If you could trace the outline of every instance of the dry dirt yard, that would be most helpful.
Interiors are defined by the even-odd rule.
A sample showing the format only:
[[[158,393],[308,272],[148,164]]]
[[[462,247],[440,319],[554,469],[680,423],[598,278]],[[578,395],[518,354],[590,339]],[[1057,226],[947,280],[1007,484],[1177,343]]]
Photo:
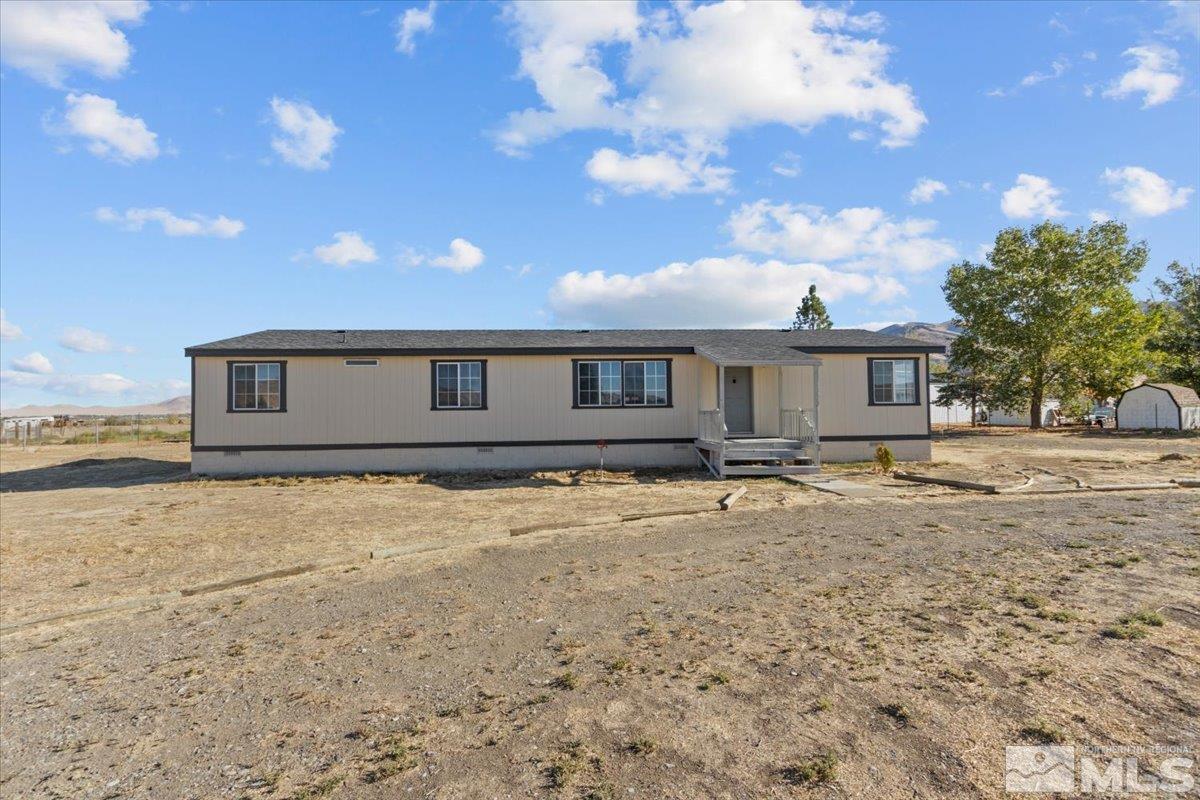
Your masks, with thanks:
[[[1200,745],[1200,490],[988,496],[898,482],[845,467],[848,478],[896,488],[894,498],[848,500],[773,480],[748,480],[749,495],[730,511],[508,536],[507,527],[556,519],[711,503],[732,486],[695,475],[594,475],[203,481],[186,479],[179,446],[112,447],[0,452],[0,605],[7,621],[389,545],[415,544],[408,556],[356,563],[81,621],[17,629],[0,639],[0,793],[6,797],[162,798],[465,797],[1002,797],[1004,744],[1058,740],[1081,745]],[[1030,466],[1106,484],[1196,475],[1200,461],[1198,439],[1055,432],[952,436],[937,442],[934,463],[912,469],[998,477]]]

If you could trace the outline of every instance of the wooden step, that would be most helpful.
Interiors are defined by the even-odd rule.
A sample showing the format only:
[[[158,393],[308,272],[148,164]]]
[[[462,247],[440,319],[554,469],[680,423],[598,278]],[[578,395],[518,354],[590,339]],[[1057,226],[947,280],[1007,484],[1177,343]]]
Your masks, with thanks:
[[[737,476],[770,475],[819,474],[819,467],[810,464],[806,465],[770,465],[726,464],[722,470],[723,475],[728,476],[733,475]]]
[[[784,448],[740,448],[736,449],[726,449],[723,456],[727,460],[760,460],[799,459],[808,457],[806,451],[802,449]]]

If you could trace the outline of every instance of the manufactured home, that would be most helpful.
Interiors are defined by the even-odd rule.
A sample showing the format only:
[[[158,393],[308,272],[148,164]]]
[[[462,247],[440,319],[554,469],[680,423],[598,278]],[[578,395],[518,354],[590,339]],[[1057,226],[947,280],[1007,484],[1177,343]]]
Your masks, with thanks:
[[[901,461],[930,459],[929,354],[943,351],[941,346],[860,330],[268,330],[186,348],[192,372],[192,470],[204,474],[442,471],[596,466],[602,456],[613,467],[704,465],[718,475],[816,472],[822,461],[863,461],[885,443]]]

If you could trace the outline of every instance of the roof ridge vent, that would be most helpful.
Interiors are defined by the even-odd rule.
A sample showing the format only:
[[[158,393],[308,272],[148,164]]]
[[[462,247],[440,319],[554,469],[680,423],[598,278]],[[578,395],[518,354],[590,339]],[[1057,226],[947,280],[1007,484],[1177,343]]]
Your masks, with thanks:
[[[339,336],[339,343],[347,343],[346,335],[347,331],[343,329],[339,330],[335,330],[334,333]]]

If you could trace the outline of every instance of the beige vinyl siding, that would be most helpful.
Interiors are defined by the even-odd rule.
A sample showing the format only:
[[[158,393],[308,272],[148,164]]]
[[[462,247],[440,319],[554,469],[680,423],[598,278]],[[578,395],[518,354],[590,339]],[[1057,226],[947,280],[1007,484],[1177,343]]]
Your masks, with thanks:
[[[265,445],[574,441],[578,440],[691,438],[696,435],[698,410],[715,408],[717,401],[717,368],[697,355],[630,356],[672,361],[672,408],[573,409],[572,356],[488,356],[487,361],[487,410],[431,410],[431,357],[381,356],[377,367],[345,367],[343,357],[286,357],[286,385],[286,413],[227,413],[227,363],[234,358],[196,357],[195,421],[196,445],[226,447]],[[882,354],[820,355],[820,435],[878,437],[925,435],[928,431],[926,361],[918,357],[919,406],[872,406],[868,404],[867,359],[897,357]],[[753,368],[755,435],[779,435],[779,368],[767,366]],[[786,408],[812,409],[812,367],[789,366],[783,368],[783,403]]]
[[[822,355],[820,382],[821,403],[820,410],[820,435],[825,436],[890,436],[928,434],[928,426],[926,362],[924,356],[916,356],[918,363],[917,381],[920,405],[869,405],[867,369],[868,358],[906,358],[911,356],[880,353],[857,355]],[[811,381],[810,375],[801,375],[802,382]]]
[[[205,357],[196,358],[196,445],[221,446],[332,444],[483,442],[694,437],[697,415],[697,357],[690,355],[637,355],[630,359],[671,359],[673,408],[573,409],[573,373],[571,356],[489,356],[487,360],[487,410],[431,410],[431,357],[382,356],[378,367],[345,367],[342,357],[286,357],[286,413],[227,413],[227,362],[236,359]]]

